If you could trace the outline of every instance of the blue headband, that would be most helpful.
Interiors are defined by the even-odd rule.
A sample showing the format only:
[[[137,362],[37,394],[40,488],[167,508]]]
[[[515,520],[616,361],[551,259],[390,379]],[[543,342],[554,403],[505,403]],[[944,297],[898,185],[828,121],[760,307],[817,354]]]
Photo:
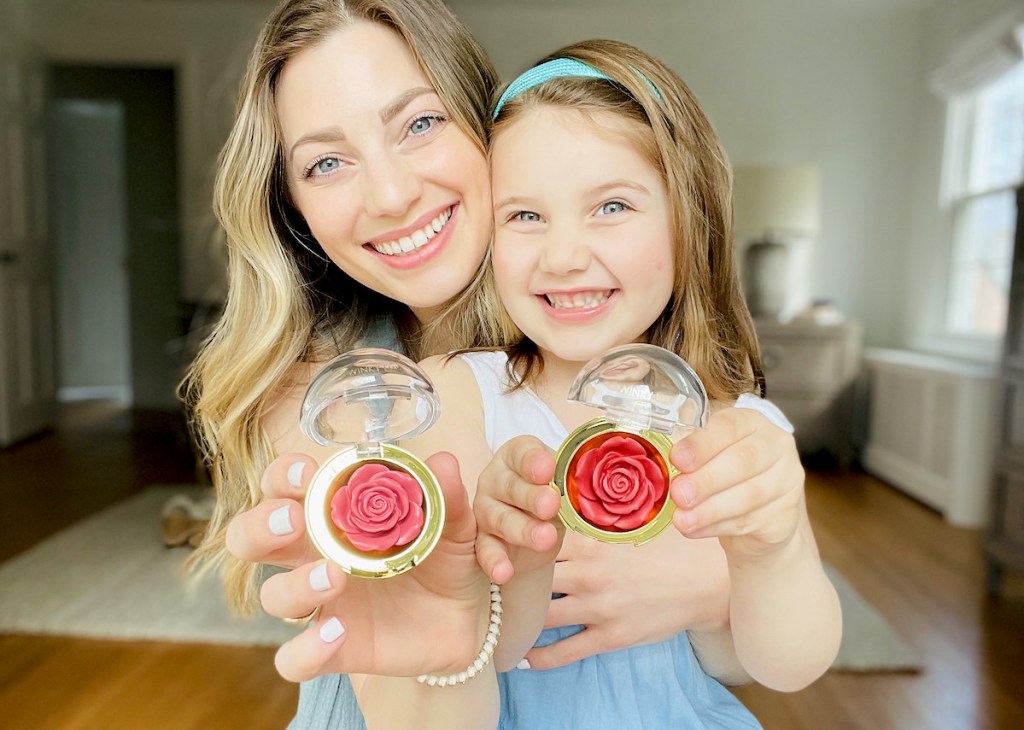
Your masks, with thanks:
[[[615,83],[614,79],[603,72],[583,62],[569,58],[557,58],[529,69],[514,80],[504,91],[498,101],[492,114],[492,120],[496,119],[505,104],[510,100],[530,89],[540,85],[552,79],[564,77],[603,79]],[[661,96],[656,87],[640,71],[635,72],[646,82],[656,97],[660,100]]]

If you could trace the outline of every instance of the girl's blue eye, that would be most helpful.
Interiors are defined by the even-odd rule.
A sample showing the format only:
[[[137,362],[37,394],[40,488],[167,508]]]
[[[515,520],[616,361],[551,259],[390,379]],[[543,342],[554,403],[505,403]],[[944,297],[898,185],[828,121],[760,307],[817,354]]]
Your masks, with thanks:
[[[516,220],[526,222],[540,222],[540,215],[531,211],[519,211],[510,216],[509,220]]]
[[[409,133],[415,136],[421,136],[426,134],[433,130],[433,128],[446,120],[442,115],[434,114],[431,114],[418,117],[412,121],[409,127]]]
[[[620,201],[611,201],[601,205],[598,210],[598,215],[607,215],[624,211],[628,209],[628,206],[624,203]]]

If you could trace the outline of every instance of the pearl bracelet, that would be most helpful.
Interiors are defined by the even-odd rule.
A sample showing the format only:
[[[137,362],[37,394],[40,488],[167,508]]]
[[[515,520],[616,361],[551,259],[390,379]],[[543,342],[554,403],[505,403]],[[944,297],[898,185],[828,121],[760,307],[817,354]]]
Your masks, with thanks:
[[[501,616],[502,612],[500,586],[491,582],[490,587],[490,617],[487,631],[482,648],[474,661],[463,671],[447,675],[422,674],[417,677],[417,682],[431,686],[445,687],[457,684],[463,684],[477,675],[491,660],[500,634]]]

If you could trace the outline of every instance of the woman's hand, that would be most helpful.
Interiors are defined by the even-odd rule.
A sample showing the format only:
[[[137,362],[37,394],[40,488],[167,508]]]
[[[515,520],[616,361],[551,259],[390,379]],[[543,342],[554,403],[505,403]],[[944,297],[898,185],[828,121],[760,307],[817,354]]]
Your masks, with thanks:
[[[714,412],[706,429],[696,431],[673,447],[670,460],[682,473],[671,482],[670,494],[677,507],[673,521],[678,530],[689,538],[718,537],[728,554],[756,556],[775,552],[785,546],[796,533],[804,512],[804,474],[792,435],[772,423],[758,411],[744,408],[724,408]]]
[[[239,560],[291,568],[309,563],[321,557],[306,536],[302,502],[308,484],[318,467],[317,462],[309,456],[299,453],[285,453],[278,457],[265,469],[261,483],[263,500],[254,507],[233,517],[227,527],[226,544],[228,551]]]
[[[301,681],[326,673],[378,674],[399,677],[425,673],[447,673],[464,669],[478,652],[485,633],[489,611],[489,582],[477,566],[474,551],[476,527],[455,459],[447,454],[438,454],[426,461],[440,481],[446,502],[447,521],[440,541],[426,561],[412,570],[394,578],[375,580],[347,576],[335,566],[328,564],[329,588],[317,591],[309,577],[315,572],[307,566],[271,577],[261,590],[261,600],[268,613],[284,618],[302,615],[319,606],[323,607],[315,624],[280,648],[276,660],[277,669],[286,680]]]
[[[477,566],[474,550],[476,527],[455,459],[447,454],[437,454],[426,461],[442,485],[448,518],[441,539],[427,560],[412,570],[390,579],[362,579],[345,575],[338,566],[321,559],[267,579],[261,591],[261,601],[267,613],[283,618],[302,616],[321,606],[317,622],[278,649],[276,664],[280,675],[292,681],[303,681],[322,674],[335,673],[378,674],[399,677],[430,673],[448,673],[465,669],[481,647],[489,615],[489,582]],[[303,470],[299,484],[303,492],[314,471]],[[301,510],[297,510],[297,521],[302,523]]]

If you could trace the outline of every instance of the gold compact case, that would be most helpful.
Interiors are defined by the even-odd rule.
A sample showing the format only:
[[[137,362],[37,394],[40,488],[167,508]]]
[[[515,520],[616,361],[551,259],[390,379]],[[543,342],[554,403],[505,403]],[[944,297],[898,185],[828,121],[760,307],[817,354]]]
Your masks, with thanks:
[[[446,519],[442,492],[436,477],[418,457],[394,444],[398,440],[415,437],[435,423],[439,414],[439,400],[427,375],[408,358],[385,349],[363,348],[350,351],[332,360],[310,384],[302,404],[300,428],[307,437],[323,446],[336,445],[342,447],[322,464],[312,479],[305,500],[305,516],[308,534],[319,552],[351,575],[368,578],[385,578],[398,575],[420,564],[437,545]]]
[[[678,473],[668,458],[673,444],[707,423],[709,406],[706,390],[693,369],[677,354],[650,344],[628,344],[613,349],[585,365],[570,386],[568,400],[603,410],[606,416],[585,423],[570,433],[558,450],[552,484],[561,494],[560,518],[567,528],[604,542],[642,544],[654,538],[669,525],[675,507],[668,493],[670,480]]]

